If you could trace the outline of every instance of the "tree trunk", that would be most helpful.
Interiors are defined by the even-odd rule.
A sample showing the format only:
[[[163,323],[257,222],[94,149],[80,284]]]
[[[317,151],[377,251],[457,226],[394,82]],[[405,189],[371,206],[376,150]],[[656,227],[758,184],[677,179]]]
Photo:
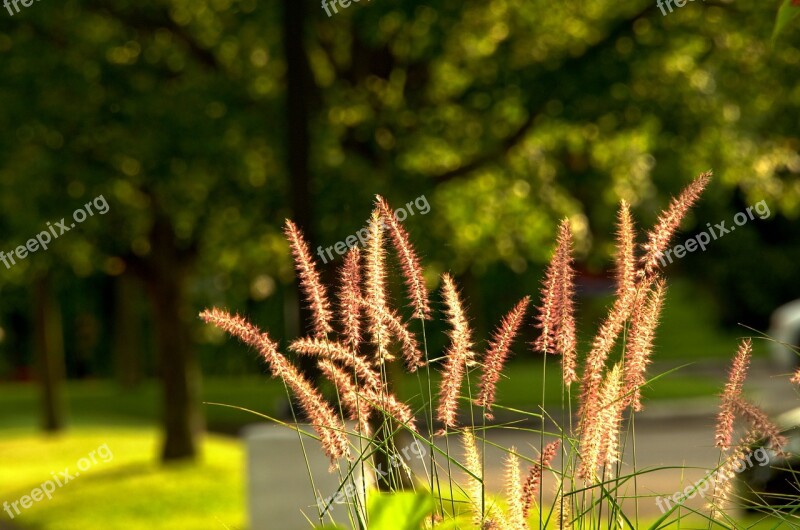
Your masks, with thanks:
[[[162,450],[162,460],[167,461],[196,458],[198,452],[198,440],[203,428],[203,420],[199,409],[200,393],[200,371],[189,338],[188,324],[181,319],[181,305],[185,298],[185,281],[177,275],[171,276],[159,275],[152,279],[149,290],[153,306],[156,341],[159,359],[159,368],[163,386],[163,402],[164,444]]]
[[[306,2],[299,0],[283,0],[283,37],[284,51],[287,63],[286,112],[287,146],[287,163],[290,176],[292,216],[293,220],[302,231],[311,248],[313,254],[317,239],[313,224],[313,205],[310,182],[311,178],[309,166],[310,141],[309,136],[309,103],[313,98],[314,86],[305,45]],[[299,336],[311,329],[312,316],[305,304],[296,297],[286,301],[295,302],[294,313],[298,315]],[[297,361],[303,373],[313,380],[317,379],[319,372],[313,359],[306,356],[301,356]],[[289,327],[295,320],[290,318],[285,321]]]
[[[36,279],[34,285],[34,310],[35,344],[38,378],[41,385],[42,425],[46,432],[57,432],[65,427],[65,403],[63,393],[63,386],[65,374],[63,336],[60,308],[52,290],[50,274],[46,273]]]
[[[306,3],[298,0],[284,0],[283,40],[287,66],[286,108],[287,146],[287,156],[291,187],[291,201],[294,221],[311,242],[316,241],[312,220],[313,205],[311,201],[309,159],[309,121],[308,104],[311,98],[312,82],[310,68],[304,42],[305,34]]]
[[[141,324],[138,311],[139,305],[139,293],[135,278],[126,273],[114,278],[113,347],[117,380],[122,387],[129,389],[138,386],[142,378]]]
[[[200,406],[200,393],[201,375],[191,342],[189,321],[192,313],[184,311],[187,294],[187,285],[196,254],[193,248],[180,248],[170,219],[160,211],[156,216],[149,237],[151,252],[143,259],[131,258],[132,269],[144,280],[153,310],[155,339],[160,377],[162,381],[164,443],[162,450],[162,461],[194,459],[199,453],[199,438],[204,429],[204,423]]]

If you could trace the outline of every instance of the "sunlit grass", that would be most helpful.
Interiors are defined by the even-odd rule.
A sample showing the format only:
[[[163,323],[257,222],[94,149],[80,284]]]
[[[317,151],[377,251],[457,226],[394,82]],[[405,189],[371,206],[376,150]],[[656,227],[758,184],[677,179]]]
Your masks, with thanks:
[[[0,469],[0,501],[13,502],[51,478],[51,471],[57,475],[67,467],[74,473],[78,461],[103,444],[107,444],[114,457],[107,462],[99,460],[84,473],[57,489],[50,500],[44,498],[15,518],[14,523],[23,528],[46,528],[50,530],[133,530],[235,528],[242,528],[244,519],[243,452],[239,442],[209,435],[203,446],[203,454],[198,465],[160,465],[154,456],[158,454],[159,434],[154,428],[75,428],[62,435],[50,437],[25,429],[5,430],[0,441],[0,453],[3,463]]]

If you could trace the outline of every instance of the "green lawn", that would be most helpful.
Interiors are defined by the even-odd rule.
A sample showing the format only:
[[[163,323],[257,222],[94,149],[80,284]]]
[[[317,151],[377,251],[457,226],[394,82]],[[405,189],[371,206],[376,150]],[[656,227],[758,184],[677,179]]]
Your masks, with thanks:
[[[211,435],[205,439],[202,463],[196,467],[161,467],[154,458],[159,448],[158,423],[161,395],[157,381],[148,381],[134,390],[122,389],[109,381],[71,381],[65,386],[70,424],[66,434],[45,439],[35,431],[38,414],[38,388],[32,384],[0,384],[0,460],[0,502],[17,500],[49,478],[51,473],[71,466],[103,443],[115,454],[113,460],[93,466],[84,475],[56,491],[52,499],[40,501],[15,520],[26,528],[79,529],[242,528],[244,517],[242,448],[236,440]],[[736,350],[738,333],[714,328],[712,304],[680,282],[671,288],[658,334],[655,359],[659,371],[683,363],[713,360],[726,364]],[[239,406],[275,416],[283,409],[286,399],[282,385],[261,374],[238,378],[207,377],[203,385],[203,400]],[[519,358],[512,360],[498,386],[498,405],[533,411],[541,400],[542,368],[524,344],[515,346]],[[649,400],[711,396],[719,392],[725,381],[694,374],[689,367],[655,382],[644,392]],[[262,419],[240,410],[203,405],[210,429],[234,434],[242,426]],[[582,308],[582,349],[583,353],[608,300],[592,300]],[[547,405],[556,411],[561,402],[560,368],[556,357],[548,360],[545,395]],[[408,400],[420,395],[418,375],[403,374],[397,378],[396,392]],[[434,369],[432,385],[435,394],[438,388],[438,376]],[[756,340],[756,355],[763,355],[763,343]],[[427,384],[422,380],[422,392],[427,394]]]
[[[67,405],[70,425],[84,426],[103,425],[155,425],[158,421],[161,402],[161,391],[157,381],[148,381],[134,389],[124,389],[109,381],[70,381],[66,386]],[[205,401],[231,404],[260,412],[273,414],[285,400],[284,387],[263,376],[251,376],[242,378],[206,379],[203,384],[203,397]],[[0,384],[0,410],[5,411],[0,418],[0,429],[19,427],[35,427],[38,415],[38,387],[33,384]],[[256,416],[237,410],[209,405],[203,405],[209,427],[213,430],[234,433],[243,425],[259,421]]]
[[[689,286],[678,282],[669,291],[661,325],[658,331],[654,356],[655,368],[651,370],[650,377],[679,364],[709,361],[727,364],[737,348],[737,338],[745,333],[718,330],[714,325],[712,305]],[[71,382],[66,386],[71,425],[156,425],[159,415],[161,395],[157,381],[149,381],[132,390],[120,388],[108,381]],[[498,405],[533,411],[541,401],[541,383],[546,380],[545,402],[551,407],[561,407],[560,368],[556,356],[548,359],[547,377],[543,379],[540,359],[532,355],[525,344],[515,344],[517,355],[509,364],[498,386]],[[206,377],[203,384],[204,401],[229,404],[271,415],[280,414],[285,408],[286,400],[283,385],[261,374],[237,378]],[[656,381],[644,393],[648,400],[713,396],[721,390],[724,381],[693,374],[690,366]],[[34,384],[5,384],[0,386],[0,410],[8,411],[0,417],[0,429],[12,427],[34,427],[37,416],[38,393]],[[210,429],[220,432],[235,433],[244,425],[260,420],[251,414],[235,409],[204,405]],[[608,300],[593,300],[583,310],[582,354],[586,351],[593,332]],[[410,400],[420,395],[420,382],[417,375],[401,373],[396,379],[396,391],[405,399]],[[755,341],[755,356],[764,355],[764,341]],[[435,394],[439,382],[437,370],[432,370],[432,387]],[[427,394],[427,384],[422,370],[422,392]],[[472,389],[476,388],[478,373],[474,373]],[[242,355],[250,354],[242,347]]]
[[[51,499],[43,498],[15,517],[14,522],[25,528],[46,528],[50,530],[174,530],[242,528],[244,524],[243,453],[238,441],[210,435],[204,441],[202,462],[195,466],[180,465],[164,467],[153,459],[158,450],[159,435],[153,427],[79,427],[63,435],[46,437],[29,429],[4,430],[0,443],[0,501],[13,502],[30,493],[44,482],[68,468],[71,475],[77,470],[78,462],[105,443],[110,452],[97,451],[96,463],[53,492]],[[0,517],[7,521],[8,515],[3,512]]]

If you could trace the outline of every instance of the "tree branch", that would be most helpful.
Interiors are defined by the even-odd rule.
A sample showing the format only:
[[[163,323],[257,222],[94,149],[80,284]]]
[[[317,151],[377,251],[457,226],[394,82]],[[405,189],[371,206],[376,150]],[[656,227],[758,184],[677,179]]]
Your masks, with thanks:
[[[513,148],[524,139],[532,127],[537,117],[541,114],[549,100],[557,94],[563,93],[563,78],[549,84],[551,88],[544,97],[538,98],[538,102],[535,107],[528,110],[528,117],[512,134],[500,141],[498,145],[470,161],[455,168],[436,175],[431,176],[437,184],[450,181],[466,175],[488,163],[503,157]],[[613,47],[618,39],[622,36],[632,33],[635,23],[646,16],[656,8],[654,3],[647,6],[628,18],[620,20],[601,40],[595,43],[580,56],[567,58],[559,67],[558,72],[570,72],[569,76],[574,76],[574,70],[588,64],[592,64],[598,55]]]

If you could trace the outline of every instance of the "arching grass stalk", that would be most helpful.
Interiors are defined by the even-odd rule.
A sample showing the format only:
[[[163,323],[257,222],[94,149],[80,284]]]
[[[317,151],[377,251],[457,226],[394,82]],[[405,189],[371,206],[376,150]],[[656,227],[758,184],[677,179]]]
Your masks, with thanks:
[[[546,391],[546,378],[547,374],[546,369],[547,352],[545,351],[541,354],[543,355],[542,374],[542,385],[541,404],[540,408],[542,413],[540,425],[540,464],[542,468],[542,475],[544,472],[544,463],[541,457],[541,452],[544,448],[545,419],[546,415],[545,407]],[[543,487],[539,486],[539,504],[538,502],[539,527],[543,528],[542,524],[543,522],[542,516],[543,506]]]
[[[436,466],[435,453],[433,449],[435,444],[434,433],[434,420],[433,393],[431,380],[430,363],[427,340],[425,320],[421,315],[420,317],[423,339],[423,347],[425,362],[426,377],[428,397],[428,414],[427,418],[430,449],[430,490],[432,495],[434,492],[434,484],[436,488],[441,516],[444,517],[444,508],[441,493],[441,487],[439,479],[438,470]],[[435,521],[435,512],[431,514],[431,524],[433,528]],[[418,369],[417,373],[418,381],[420,377]]]

